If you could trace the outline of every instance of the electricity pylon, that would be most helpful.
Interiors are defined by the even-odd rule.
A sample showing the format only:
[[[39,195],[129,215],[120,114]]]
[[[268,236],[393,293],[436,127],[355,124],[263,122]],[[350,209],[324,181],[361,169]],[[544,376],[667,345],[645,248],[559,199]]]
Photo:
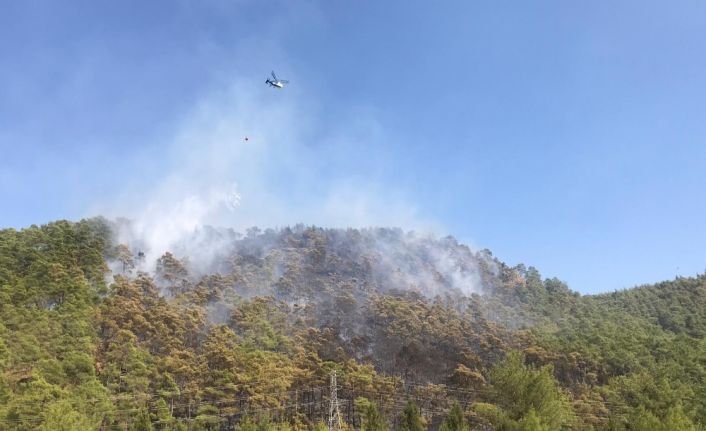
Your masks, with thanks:
[[[330,388],[330,403],[328,425],[328,431],[339,431],[343,430],[343,422],[341,417],[337,395],[337,387],[336,372],[332,371],[331,375]]]

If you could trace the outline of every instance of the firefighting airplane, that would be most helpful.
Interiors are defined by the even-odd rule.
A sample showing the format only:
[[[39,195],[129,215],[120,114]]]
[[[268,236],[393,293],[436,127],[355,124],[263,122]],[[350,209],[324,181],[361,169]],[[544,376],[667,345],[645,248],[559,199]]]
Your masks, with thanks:
[[[278,88],[280,89],[284,87],[285,85],[289,83],[289,81],[287,80],[281,80],[277,78],[274,71],[271,72],[273,80],[268,78],[265,83],[268,84],[272,87]]]

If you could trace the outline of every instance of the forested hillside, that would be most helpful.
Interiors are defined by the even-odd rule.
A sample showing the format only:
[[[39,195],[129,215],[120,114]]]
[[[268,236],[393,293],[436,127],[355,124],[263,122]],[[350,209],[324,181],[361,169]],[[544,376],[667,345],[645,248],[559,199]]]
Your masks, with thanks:
[[[227,430],[323,430],[330,415],[330,378],[335,371],[341,426],[369,431],[404,430],[701,430],[706,421],[706,274],[592,297],[578,295],[557,279],[545,279],[533,267],[509,267],[487,251],[473,251],[450,237],[438,238],[390,229],[327,229],[299,226],[277,230],[250,229],[244,236],[229,230],[205,228],[190,240],[153,260],[139,239],[119,235],[124,225],[100,219],[0,230],[0,430]]]

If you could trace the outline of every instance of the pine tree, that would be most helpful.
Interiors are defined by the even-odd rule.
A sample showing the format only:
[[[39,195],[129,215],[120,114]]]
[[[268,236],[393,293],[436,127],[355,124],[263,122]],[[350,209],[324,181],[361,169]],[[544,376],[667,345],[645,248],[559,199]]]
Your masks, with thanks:
[[[413,401],[409,401],[404,409],[400,418],[399,424],[396,431],[424,431],[426,429],[417,406]]]
[[[136,419],[132,426],[131,431],[153,431],[153,429],[149,413],[146,409],[141,409],[138,414]]]
[[[463,415],[463,412],[458,402],[454,402],[454,403],[446,418],[444,420],[440,428],[440,431],[468,431],[468,425]]]
[[[371,402],[365,408],[362,420],[361,431],[388,431],[389,427],[386,419],[381,413],[377,407],[376,404]]]

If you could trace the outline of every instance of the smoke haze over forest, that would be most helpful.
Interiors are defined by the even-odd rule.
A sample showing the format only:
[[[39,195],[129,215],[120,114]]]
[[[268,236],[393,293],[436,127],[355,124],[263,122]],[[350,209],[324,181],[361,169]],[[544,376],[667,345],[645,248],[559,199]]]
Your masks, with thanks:
[[[247,0],[70,2],[3,2],[0,18],[0,430],[253,431],[706,431],[706,174],[706,2],[492,2],[324,1]]]
[[[156,242],[169,240],[154,221],[168,215],[177,234],[200,223],[244,229],[250,226],[279,227],[301,223],[335,227],[396,226],[453,235],[478,247],[488,247],[512,262],[530,261],[583,292],[609,291],[661,279],[703,271],[704,201],[696,198],[704,188],[703,93],[706,65],[702,39],[702,5],[688,3],[667,10],[656,2],[637,7],[628,1],[610,7],[575,7],[549,0],[540,8],[452,2],[442,7],[391,4],[332,5],[321,1],[295,5],[276,2],[266,9],[254,2],[211,2],[200,6],[159,2],[148,8],[129,2],[104,9],[96,5],[58,5],[46,2],[8,7],[0,18],[1,68],[0,198],[11,203],[0,217],[0,225],[22,227],[57,219],[101,215],[138,219]],[[282,91],[266,88],[264,80],[272,69],[293,84]],[[387,16],[397,16],[393,29]]]

